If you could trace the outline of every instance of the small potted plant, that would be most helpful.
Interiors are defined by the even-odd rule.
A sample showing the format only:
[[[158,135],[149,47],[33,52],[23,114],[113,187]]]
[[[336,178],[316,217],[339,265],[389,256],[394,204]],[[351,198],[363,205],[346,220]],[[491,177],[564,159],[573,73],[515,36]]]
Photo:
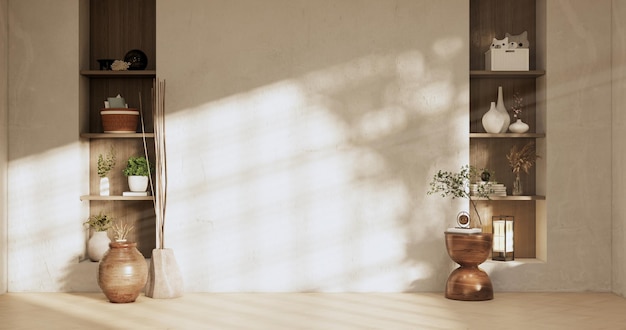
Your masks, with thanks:
[[[128,177],[128,182],[129,188],[131,192],[145,192],[148,186],[150,173],[153,173],[153,167],[151,163],[143,156],[132,156],[128,158],[126,168],[123,170],[123,174]]]
[[[112,216],[100,212],[99,214],[90,216],[84,224],[88,226],[91,232],[91,236],[88,241],[87,246],[87,254],[90,260],[96,262],[102,259],[102,258],[109,248],[110,239],[108,236],[108,231],[112,226],[114,220]]]
[[[100,178],[100,196],[110,196],[110,186],[109,181],[108,174],[116,164],[116,158],[115,151],[112,146],[106,155],[99,154],[97,162],[97,171]]]

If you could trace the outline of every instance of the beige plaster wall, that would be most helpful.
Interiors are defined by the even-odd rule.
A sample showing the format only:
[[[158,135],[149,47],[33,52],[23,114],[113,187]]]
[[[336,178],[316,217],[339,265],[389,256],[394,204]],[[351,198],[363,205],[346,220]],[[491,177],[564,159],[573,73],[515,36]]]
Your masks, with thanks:
[[[87,193],[88,155],[78,139],[80,95],[80,79],[78,73],[80,62],[79,39],[81,35],[79,21],[82,1],[68,0],[55,1],[33,0],[8,1],[9,50],[8,87],[9,130],[8,177],[8,217],[10,221],[8,236],[8,291],[57,291],[72,290],[72,268],[84,253],[85,233],[82,223],[86,217],[86,205],[79,200],[80,193]]]
[[[626,96],[624,92],[626,88],[626,20],[626,1],[620,0],[612,0],[612,60],[613,64],[612,69],[613,78],[612,101],[613,118],[612,122],[613,140],[613,188],[612,209],[613,213],[612,260],[612,291],[626,297],[626,206],[624,202],[626,194],[626,177],[623,173],[626,169]]]
[[[170,187],[165,244],[176,251],[188,291],[441,291],[452,265],[445,252],[442,231],[451,225],[458,209],[467,205],[424,195],[430,178],[437,168],[455,169],[468,161],[467,1],[228,1],[157,1],[158,75],[167,81],[167,134]],[[545,102],[547,111],[546,262],[487,263],[496,291],[611,291],[623,294],[623,217],[611,222],[611,199],[614,215],[622,212],[618,199],[611,197],[611,164],[620,179],[622,126],[619,112],[620,92],[611,94],[611,73],[620,74],[620,67],[610,67],[611,51],[607,44],[620,45],[619,33],[611,39],[611,5],[621,11],[620,1],[545,1],[547,20]],[[8,157],[9,287],[11,291],[72,291],[93,269],[75,267],[84,247],[85,205],[77,197],[87,191],[85,151],[78,138],[82,83],[76,72],[81,65],[80,1],[17,0],[8,2],[9,49],[8,88],[9,153]],[[46,178],[30,177],[45,168]],[[619,179],[613,186],[616,193],[623,192]]]
[[[438,168],[455,170],[468,161],[468,43],[469,5],[466,0],[448,1],[405,0],[387,1],[280,1],[157,1],[157,28],[158,76],[166,81],[167,135],[169,187],[165,244],[176,252],[188,291],[442,291],[452,265],[445,251],[443,233],[466,203],[426,195],[430,178]]]
[[[7,121],[8,116],[7,101],[7,53],[8,47],[7,24],[7,0],[2,0],[0,3],[0,78],[0,108],[0,204],[0,294],[7,292],[8,274],[7,267],[8,269],[7,259],[8,251],[7,242],[8,238],[7,227],[8,220],[7,215],[7,160],[8,144]]]

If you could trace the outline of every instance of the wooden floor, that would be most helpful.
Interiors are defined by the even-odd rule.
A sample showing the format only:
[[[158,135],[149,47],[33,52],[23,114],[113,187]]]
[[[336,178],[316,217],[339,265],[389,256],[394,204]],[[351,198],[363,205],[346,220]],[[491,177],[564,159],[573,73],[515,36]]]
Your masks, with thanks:
[[[313,293],[275,294],[213,294],[189,293],[178,299],[166,300],[155,300],[141,295],[135,303],[125,304],[112,304],[100,293],[10,293],[0,296],[0,329],[195,329],[626,329],[626,299],[609,293],[497,293],[494,300],[481,302],[464,302],[445,299],[442,293],[396,294],[335,294]]]

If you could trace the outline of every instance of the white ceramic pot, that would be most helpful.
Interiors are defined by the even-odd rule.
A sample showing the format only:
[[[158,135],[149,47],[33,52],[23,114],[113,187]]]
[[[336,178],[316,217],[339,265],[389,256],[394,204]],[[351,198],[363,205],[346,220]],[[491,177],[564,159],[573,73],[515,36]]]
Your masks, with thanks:
[[[109,249],[109,244],[111,241],[108,236],[107,231],[94,231],[91,237],[88,241],[87,248],[87,254],[90,260],[96,262],[101,260],[104,255]]]
[[[148,176],[128,176],[128,183],[130,191],[135,192],[145,192],[147,189],[149,181]]]
[[[518,120],[509,126],[509,130],[514,133],[524,133],[528,131],[529,129],[529,125],[525,123],[520,119],[516,119]]]

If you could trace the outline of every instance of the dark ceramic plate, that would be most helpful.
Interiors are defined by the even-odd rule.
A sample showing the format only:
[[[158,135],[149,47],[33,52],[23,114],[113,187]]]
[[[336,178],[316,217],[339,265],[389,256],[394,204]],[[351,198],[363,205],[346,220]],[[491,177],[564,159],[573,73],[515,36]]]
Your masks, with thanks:
[[[140,50],[136,49],[135,49],[126,53],[125,58],[124,56],[124,61],[130,63],[129,70],[143,70],[147,67],[148,61],[146,54]]]

